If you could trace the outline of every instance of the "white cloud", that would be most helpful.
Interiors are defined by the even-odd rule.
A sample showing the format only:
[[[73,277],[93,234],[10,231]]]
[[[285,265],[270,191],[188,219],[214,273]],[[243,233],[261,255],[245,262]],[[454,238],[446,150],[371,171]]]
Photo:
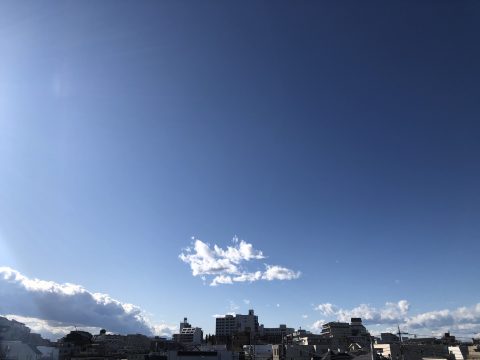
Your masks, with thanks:
[[[238,264],[243,261],[248,261],[254,259],[261,259],[265,258],[262,252],[253,248],[253,245],[248,243],[243,240],[238,241],[238,238],[234,238],[234,242],[235,246],[227,246],[227,250],[222,249],[216,245],[214,245],[214,250],[216,254],[220,257],[229,259],[232,263]]]
[[[275,265],[271,266],[272,265],[266,265],[266,271],[262,274],[262,279],[270,281],[275,280],[289,280],[296,279],[300,277],[301,274],[298,270],[297,272],[287,268]]]
[[[326,316],[334,317],[336,320],[348,322],[351,317],[361,317],[366,325],[394,325],[399,324],[403,329],[413,332],[419,331],[423,333],[429,332],[435,335],[448,331],[456,332],[460,336],[472,336],[476,333],[480,333],[480,303],[469,307],[461,307],[454,309],[446,309],[430,311],[416,314],[410,314],[410,303],[406,300],[401,300],[395,303],[393,302],[388,302],[383,306],[378,308],[365,304],[361,304],[351,309],[343,309],[329,303],[316,305],[315,309],[322,312]]]
[[[352,309],[341,309],[330,303],[323,303],[314,307],[315,310],[319,311],[326,316],[336,316],[341,321],[349,321],[351,317],[361,317],[367,323],[397,323],[402,320],[409,310],[409,303],[405,300],[401,300],[397,303],[387,302],[384,307],[377,309],[366,304],[362,304]]]
[[[51,281],[30,278],[13,269],[6,267],[0,267],[0,314],[8,314],[12,317],[21,317],[26,323],[30,323],[34,329],[42,329],[43,333],[56,334],[61,334],[74,326],[86,328],[105,328],[109,331],[117,333],[140,333],[148,335],[164,333],[169,326],[164,324],[155,325],[147,318],[144,310],[137,306],[114,299],[107,294],[93,293],[79,285],[67,283],[61,284]]]
[[[155,336],[170,337],[172,337],[174,333],[178,332],[178,326],[164,323],[159,323],[161,324],[155,324],[152,326],[153,330]]]
[[[405,300],[401,300],[396,303],[388,302],[381,308],[372,307],[366,304],[362,304],[357,307],[350,310],[339,310],[337,313],[342,321],[349,321],[351,317],[361,317],[368,323],[396,324],[404,319],[409,308],[409,303]]]
[[[221,317],[225,317],[226,315],[230,315],[234,316],[237,314],[234,312],[228,312],[225,314],[215,314],[211,316],[215,318]]]
[[[231,277],[226,275],[217,275],[212,281],[210,285],[212,286],[216,286],[220,284],[232,284],[233,282]]]
[[[248,299],[244,299],[243,302],[247,305],[251,304],[250,303],[250,300]]]
[[[232,284],[236,282],[253,282],[261,280],[291,280],[299,278],[302,273],[277,265],[271,265],[265,264],[265,271],[249,271],[245,268],[245,264],[252,261],[264,259],[265,257],[262,251],[254,249],[253,245],[243,240],[234,237],[232,245],[224,249],[215,244],[213,248],[208,244],[198,239],[194,240],[193,246],[183,250],[179,257],[184,262],[190,266],[193,276],[199,276],[205,281],[208,275],[213,276],[210,286],[217,286],[221,284]]]
[[[335,314],[335,310],[333,305],[330,303],[326,303],[322,304],[319,304],[319,305],[315,307],[315,310],[321,311],[325,316],[329,316]]]
[[[480,303],[470,307],[462,307],[452,310],[446,309],[435,311],[431,311],[415,315],[407,319],[406,322],[407,326],[414,329],[421,328],[434,328],[444,326],[454,328],[461,330],[466,330],[470,329],[476,331],[480,331]]]
[[[238,269],[234,262],[225,257],[219,257],[216,251],[212,251],[208,245],[200,240],[195,240],[194,245],[194,249],[188,248],[183,252],[179,256],[181,260],[190,265],[193,276],[204,275],[212,275],[225,273],[232,274],[238,273]]]
[[[303,319],[307,319],[308,317],[308,315],[304,314],[302,316]]]
[[[316,332],[320,332],[322,329],[322,325],[326,323],[326,321],[322,319],[323,320],[318,320],[313,323],[310,327],[311,330]]]
[[[408,301],[406,300],[400,300],[398,303],[398,307],[402,313],[407,313],[410,307],[410,305]]]

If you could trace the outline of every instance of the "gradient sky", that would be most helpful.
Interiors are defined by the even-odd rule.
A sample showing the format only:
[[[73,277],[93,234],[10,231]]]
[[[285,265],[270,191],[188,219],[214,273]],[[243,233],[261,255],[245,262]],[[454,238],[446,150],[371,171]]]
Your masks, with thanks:
[[[309,328],[315,320],[329,319],[313,307],[327,302],[349,310],[363,303],[380,309],[387,302],[409,301],[411,314],[480,304],[479,275],[480,229],[480,20],[479,1],[341,1],[323,2],[249,1],[245,2],[183,1],[1,1],[0,6],[0,265],[11,267],[31,278],[78,284],[143,308],[154,322],[177,323],[185,316],[208,332],[215,329],[212,315],[234,311],[242,313],[253,307],[267,327],[282,323]],[[298,279],[228,284],[212,287],[194,275],[178,255],[195,239],[225,248],[235,235],[262,251],[267,258],[255,261],[253,271],[273,263],[302,273]]]

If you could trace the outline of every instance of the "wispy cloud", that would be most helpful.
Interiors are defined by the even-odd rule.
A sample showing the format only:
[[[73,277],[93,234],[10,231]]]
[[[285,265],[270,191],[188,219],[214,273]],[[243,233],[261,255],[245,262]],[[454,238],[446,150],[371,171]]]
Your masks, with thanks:
[[[236,282],[255,282],[261,280],[271,281],[276,280],[291,280],[299,278],[301,273],[285,267],[277,265],[264,264],[264,270],[251,271],[246,268],[246,263],[256,260],[266,259],[262,251],[254,249],[253,245],[235,237],[232,242],[232,246],[227,246],[226,250],[216,245],[212,246],[198,239],[195,239],[192,247],[185,248],[179,256],[181,260],[189,265],[192,271],[192,276],[199,276],[205,279],[207,275],[211,277],[210,286],[217,286],[223,284],[232,284]]]
[[[25,322],[29,322],[51,334],[61,333],[74,326],[93,328],[105,328],[109,331],[119,333],[142,333],[148,335],[169,335],[174,328],[170,325],[164,324],[153,324],[145,314],[144,310],[132,304],[122,302],[102,293],[93,293],[79,285],[67,283],[63,284],[28,277],[13,269],[6,267],[0,267],[0,314],[21,317]]]
[[[340,321],[349,321],[351,317],[361,317],[365,324],[378,325],[394,325],[399,324],[404,328],[410,331],[424,330],[435,334],[439,334],[448,330],[455,331],[459,334],[470,336],[480,332],[480,303],[472,306],[466,306],[453,309],[445,309],[426,312],[415,314],[410,314],[410,303],[406,300],[401,300],[397,302],[387,302],[381,307],[376,307],[365,304],[361,304],[351,309],[343,309],[330,303],[323,303],[315,306],[314,309],[326,316],[335,318]]]
[[[240,309],[240,306],[232,300],[230,300],[229,303],[229,308],[231,312],[235,312]]]

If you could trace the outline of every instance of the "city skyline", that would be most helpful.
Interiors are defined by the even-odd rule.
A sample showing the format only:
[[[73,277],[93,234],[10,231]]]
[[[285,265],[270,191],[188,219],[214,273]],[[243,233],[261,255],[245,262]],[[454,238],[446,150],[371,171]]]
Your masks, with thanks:
[[[480,334],[480,300],[478,255],[480,251],[480,104],[478,94],[480,51],[478,44],[480,3],[476,2],[321,2],[124,2],[106,0],[101,2],[3,1],[0,5],[0,313],[57,335],[75,325],[119,331],[140,331],[170,335],[183,317],[212,334],[216,316],[255,309],[266,326],[286,325],[316,331],[324,321],[361,317],[373,333],[398,326],[423,335],[450,331],[462,338]]]
[[[0,267],[0,284],[3,316],[26,324],[35,332],[52,339],[57,339],[78,328],[97,334],[103,327],[112,333],[153,335],[170,337],[179,330],[178,323],[158,322],[153,321],[148,311],[134,304],[125,303],[101,293],[92,293],[78,284],[60,284],[50,281],[29,278],[10,268]],[[344,309],[332,303],[324,303],[313,305],[300,316],[306,326],[291,324],[282,320],[282,315],[278,315],[275,323],[259,322],[268,327],[274,327],[283,324],[299,329],[303,328],[314,333],[320,333],[323,324],[332,321],[349,322],[351,318],[362,318],[372,335],[378,335],[382,332],[394,332],[399,327],[418,337],[434,336],[438,337],[447,332],[451,332],[460,339],[478,338],[480,334],[475,332],[477,320],[480,316],[480,303],[453,309],[437,309],[423,313],[410,313],[410,304],[406,299],[397,302],[386,302],[382,307],[375,307],[368,304],[361,304],[351,309]],[[194,326],[202,327],[205,334],[215,334],[214,322],[217,317],[246,313],[253,308],[251,299],[243,299],[237,302],[230,300],[227,308],[231,310],[203,317],[211,320],[208,324],[192,322]],[[280,302],[259,308],[281,308]],[[58,307],[62,307],[62,312],[58,312]]]

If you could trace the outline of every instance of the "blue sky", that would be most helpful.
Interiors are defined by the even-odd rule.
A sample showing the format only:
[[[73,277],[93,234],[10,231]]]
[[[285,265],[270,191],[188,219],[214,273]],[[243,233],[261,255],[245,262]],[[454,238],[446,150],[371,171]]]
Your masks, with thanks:
[[[310,329],[316,321],[345,317],[363,304],[377,315],[393,307],[400,319],[372,318],[372,330],[399,322],[408,326],[413,316],[448,309],[448,320],[422,324],[421,332],[451,329],[468,334],[480,333],[480,303],[478,255],[480,248],[480,136],[478,91],[480,50],[478,45],[480,4],[472,1],[376,2],[144,2],[29,2],[5,1],[0,6],[0,265],[18,271],[16,290],[24,278],[82,285],[90,293],[102,293],[142,309],[152,324],[176,324],[185,316],[208,332],[214,330],[213,314],[244,312],[253,307],[267,327],[283,323]],[[212,274],[193,276],[191,267],[179,258],[195,241],[236,249],[242,239],[263,257],[240,260],[236,274],[267,270],[264,264],[281,266],[296,275],[288,279],[267,279],[210,286]],[[3,305],[0,313],[63,322],[41,313]],[[13,274],[5,270],[0,292],[7,300]],[[476,320],[460,322],[463,306]]]

